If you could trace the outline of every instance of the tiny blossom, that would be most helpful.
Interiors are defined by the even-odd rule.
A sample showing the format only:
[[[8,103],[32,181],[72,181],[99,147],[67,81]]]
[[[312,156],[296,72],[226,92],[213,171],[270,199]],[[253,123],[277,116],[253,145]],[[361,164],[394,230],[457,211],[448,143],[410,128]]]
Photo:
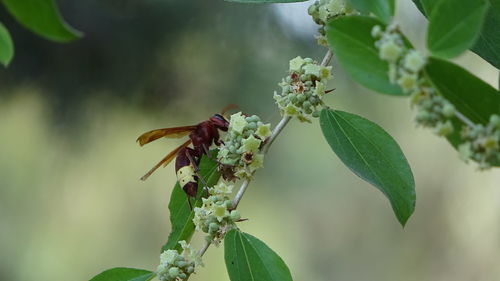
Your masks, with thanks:
[[[417,73],[421,71],[425,65],[426,63],[426,59],[418,52],[414,50],[410,50],[404,59],[404,67],[409,70],[415,73]]]
[[[321,68],[319,65],[315,64],[308,64],[304,66],[304,73],[307,75],[313,75],[317,77],[320,77],[320,72]],[[300,68],[299,70],[296,71],[300,71]]]
[[[187,280],[194,271],[195,266],[202,265],[204,264],[201,261],[201,256],[185,241],[180,241],[179,243],[183,250],[181,254],[176,250],[169,249],[163,252],[160,256],[160,263],[157,268],[156,272],[159,280],[162,281],[174,281]]]
[[[289,68],[294,71],[300,71],[300,69],[305,62],[300,56],[299,56],[295,58],[291,60],[290,60],[289,64]]]
[[[247,151],[257,152],[262,142],[262,140],[258,138],[256,138],[252,135],[245,139],[243,139],[242,144],[246,152]]]
[[[279,108],[282,115],[295,117],[303,122],[310,122],[312,117],[317,117],[321,108],[324,104],[322,98],[326,92],[326,83],[331,77],[331,67],[325,67],[321,65],[309,58],[302,59],[298,57],[291,60],[294,61],[298,58],[304,61],[299,70],[290,68],[288,76],[283,79],[279,85],[282,89],[279,95],[276,91],[273,96]]]
[[[401,87],[401,88],[407,92],[414,90],[417,86],[417,81],[418,77],[414,74],[407,73],[403,72],[397,82]]]
[[[210,194],[215,195],[228,195],[232,194],[232,191],[234,186],[232,185],[225,184],[224,182],[220,182],[220,183],[216,185],[212,188],[210,188]]]
[[[239,112],[234,114],[230,116],[231,123],[230,121],[229,129],[233,130],[239,133],[241,133],[248,124],[248,123],[245,118],[242,114],[243,113]]]
[[[193,222],[195,225],[197,231],[201,231],[208,234],[206,238],[208,242],[212,242],[217,246],[227,231],[234,227],[234,223],[240,218],[234,219],[235,217],[230,210],[232,203],[229,196],[232,192],[233,186],[222,181],[210,189],[209,190],[209,197],[204,199],[201,207],[194,207],[194,215]]]
[[[380,56],[381,58],[390,62],[394,62],[398,60],[402,54],[403,50],[400,46],[393,41],[388,41],[381,44],[380,49]]]
[[[261,124],[263,125],[258,126],[256,133],[256,134],[261,140],[264,139],[264,140],[271,136],[272,132],[270,128],[270,124]]]

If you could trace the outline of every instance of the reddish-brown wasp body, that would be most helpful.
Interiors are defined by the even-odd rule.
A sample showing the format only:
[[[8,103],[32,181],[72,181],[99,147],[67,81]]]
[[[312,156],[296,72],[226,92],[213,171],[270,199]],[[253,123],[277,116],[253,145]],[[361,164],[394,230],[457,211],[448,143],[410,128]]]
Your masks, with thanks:
[[[166,166],[176,157],[175,171],[180,185],[189,197],[196,197],[198,185],[198,168],[202,155],[207,155],[211,157],[209,149],[212,144],[220,145],[220,141],[219,130],[224,131],[228,130],[229,123],[221,114],[215,114],[211,118],[196,125],[152,130],[141,135],[137,140],[141,146],[163,137],[172,138],[179,138],[188,135],[190,139],[172,151],[140,179],[146,180],[153,172],[161,166]],[[192,142],[193,148],[188,147]]]

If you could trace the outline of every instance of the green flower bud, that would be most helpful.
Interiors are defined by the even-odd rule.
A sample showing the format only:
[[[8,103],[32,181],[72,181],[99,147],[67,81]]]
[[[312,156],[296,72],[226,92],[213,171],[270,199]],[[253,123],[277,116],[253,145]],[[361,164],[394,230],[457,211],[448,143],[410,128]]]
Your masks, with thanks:
[[[179,268],[175,267],[171,267],[169,270],[169,275],[173,278],[177,278],[175,277],[179,276],[180,270],[179,272]]]
[[[436,129],[436,133],[440,136],[446,136],[452,133],[453,133],[454,129],[453,125],[448,119],[448,121],[444,123],[440,123]]]
[[[430,118],[430,114],[426,111],[419,111],[416,116],[417,121],[426,121]]]
[[[306,99],[307,98],[306,95],[302,94],[301,94],[297,96],[297,100],[300,102],[304,102]]]
[[[303,104],[303,107],[306,108],[306,109],[311,107],[311,103],[309,101],[305,101]]]
[[[247,127],[252,130],[258,129],[257,128],[257,124],[256,122],[253,122],[249,123]]]
[[[234,210],[232,211],[231,211],[230,215],[231,221],[235,222],[241,219],[241,216],[239,211],[238,210]]]
[[[175,264],[177,267],[182,268],[186,266],[187,264],[187,262],[183,261],[177,261]]]
[[[490,116],[490,122],[492,125],[498,129],[500,129],[500,116],[499,116],[495,114]]]
[[[320,115],[320,111],[315,111],[312,113],[312,117],[317,118],[319,118]]]
[[[180,273],[178,277],[182,280],[186,279],[187,277],[188,276],[184,273],[181,273],[181,275]]]
[[[449,118],[453,117],[455,113],[455,108],[452,104],[448,103],[446,103],[443,107],[442,111],[443,115]]]
[[[188,266],[190,267],[187,267],[185,271],[186,271],[187,274],[192,274],[194,271],[194,267],[192,266]]]
[[[210,223],[209,226],[209,233],[214,233],[218,231],[219,229],[219,225],[216,223]]]

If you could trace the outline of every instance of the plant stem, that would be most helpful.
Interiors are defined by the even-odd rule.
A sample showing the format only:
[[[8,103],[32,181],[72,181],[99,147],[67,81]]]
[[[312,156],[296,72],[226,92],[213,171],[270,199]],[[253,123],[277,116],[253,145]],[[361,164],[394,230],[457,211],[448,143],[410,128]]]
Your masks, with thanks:
[[[475,126],[475,125],[471,120],[466,117],[461,113],[459,111],[455,111],[455,116],[467,125],[472,128],[476,127]]]
[[[267,154],[267,153],[271,145],[274,141],[278,135],[279,135],[289,122],[292,118],[289,116],[284,116],[272,131],[271,135],[267,141],[262,149],[263,154]],[[242,184],[235,197],[232,202],[232,209],[236,209],[245,192],[249,185],[250,181],[248,178]],[[322,61],[321,66],[327,66],[332,58],[334,54],[329,49]],[[206,242],[200,250],[199,249],[198,255],[203,256],[211,244],[211,242]]]

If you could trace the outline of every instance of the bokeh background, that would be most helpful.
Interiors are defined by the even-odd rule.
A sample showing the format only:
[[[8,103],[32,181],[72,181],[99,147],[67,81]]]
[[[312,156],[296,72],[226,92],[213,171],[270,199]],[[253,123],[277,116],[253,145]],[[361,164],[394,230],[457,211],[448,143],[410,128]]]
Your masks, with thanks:
[[[158,262],[159,250],[170,230],[167,205],[175,177],[172,166],[162,169],[144,183],[138,178],[181,141],[163,140],[141,148],[134,142],[138,135],[152,128],[196,124],[230,103],[236,103],[247,113],[257,114],[275,124],[280,118],[271,96],[288,66],[288,60],[298,55],[320,59],[326,50],[316,45],[313,35],[316,28],[306,14],[308,3],[279,5],[243,5],[221,1],[138,0],[59,0],[65,19],[86,34],[83,39],[66,45],[45,41],[20,28],[4,10],[0,10],[0,17],[11,31],[16,45],[16,58],[8,69],[0,69],[0,280],[19,281],[87,280],[103,270],[118,266],[154,269]],[[387,201],[381,193],[352,174],[337,158],[323,139],[317,122],[310,124],[291,123],[276,142],[240,205],[241,213],[250,220],[241,224],[241,229],[260,238],[284,258],[296,280],[358,280],[383,281],[500,280],[500,170],[478,172],[475,165],[462,163],[447,142],[426,130],[415,127],[408,99],[379,95],[356,85],[333,60],[335,78],[329,87],[338,89],[326,99],[332,107],[360,114],[380,124],[399,142],[412,167],[417,185],[417,205],[415,213],[403,230],[398,223]],[[398,14],[403,29],[421,50],[425,45],[425,20],[409,0],[399,1]],[[223,260],[223,249],[212,247],[204,258],[206,266],[190,280],[228,280]],[[499,72],[470,52],[456,61],[496,86]]]

